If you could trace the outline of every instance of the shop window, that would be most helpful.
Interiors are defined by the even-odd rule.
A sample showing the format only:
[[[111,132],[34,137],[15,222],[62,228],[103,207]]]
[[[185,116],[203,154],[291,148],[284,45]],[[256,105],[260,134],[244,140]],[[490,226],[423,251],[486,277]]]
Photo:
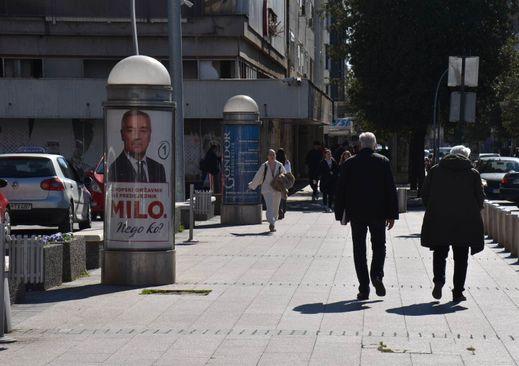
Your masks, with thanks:
[[[41,78],[43,73],[42,59],[17,59],[5,58],[1,60],[2,66],[2,70],[1,77],[24,78]]]
[[[230,78],[236,78],[235,65],[235,61],[231,60],[200,60],[199,63],[199,78],[202,80],[210,80]]]

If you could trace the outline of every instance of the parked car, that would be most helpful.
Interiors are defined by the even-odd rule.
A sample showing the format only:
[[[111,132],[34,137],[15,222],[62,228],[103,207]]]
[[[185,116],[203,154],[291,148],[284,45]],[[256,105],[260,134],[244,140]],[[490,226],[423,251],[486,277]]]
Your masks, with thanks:
[[[86,174],[89,179],[85,182],[88,189],[91,195],[92,199],[92,219],[99,217],[102,219],[104,218],[104,205],[105,201],[104,188],[104,170],[105,166],[103,157],[101,158],[94,170],[89,170]]]
[[[501,198],[500,184],[505,175],[510,172],[519,172],[519,158],[507,157],[495,157],[491,158],[484,158],[479,161],[476,167],[480,173],[482,178],[487,182],[487,186],[485,190],[487,197],[492,198]]]
[[[479,160],[487,158],[499,157],[502,156],[498,153],[479,153],[478,157],[478,161]]]
[[[506,174],[505,174],[503,178],[500,183],[500,188],[501,198],[518,203],[519,205],[519,172],[511,172]]]
[[[81,176],[63,156],[51,154],[37,153],[16,153],[14,154],[0,154],[0,178],[6,181],[6,185],[0,189],[3,194],[9,201],[11,225],[28,225],[57,226],[61,232],[72,232],[74,222],[79,223],[79,229],[91,228],[91,195],[85,187]]]
[[[0,222],[5,225],[5,230],[4,230],[6,235],[10,235],[11,227],[10,211],[9,202],[7,198],[0,192]],[[7,181],[2,179],[0,179],[0,188],[7,186]]]

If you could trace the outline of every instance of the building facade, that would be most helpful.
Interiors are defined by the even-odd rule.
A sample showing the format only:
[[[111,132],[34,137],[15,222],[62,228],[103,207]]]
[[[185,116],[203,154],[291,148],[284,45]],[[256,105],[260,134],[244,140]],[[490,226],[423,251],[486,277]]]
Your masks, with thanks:
[[[323,127],[331,122],[333,110],[329,92],[325,44],[329,38],[325,19],[320,10],[322,0],[195,0],[191,8],[183,6],[182,10],[186,181],[200,180],[199,162],[211,144],[220,144],[223,105],[228,98],[237,94],[248,94],[257,101],[261,112],[263,149],[284,147],[295,166],[297,176],[304,176],[304,157],[313,139],[322,139]],[[22,146],[39,146],[82,162],[85,168],[94,166],[103,152],[103,116],[102,103],[106,97],[106,80],[111,69],[119,60],[133,54],[129,2],[125,0],[91,0],[87,2],[72,2],[64,0],[0,0],[0,152],[11,152]],[[155,57],[168,66],[168,39],[167,4],[165,0],[141,1],[136,6],[140,54]]]

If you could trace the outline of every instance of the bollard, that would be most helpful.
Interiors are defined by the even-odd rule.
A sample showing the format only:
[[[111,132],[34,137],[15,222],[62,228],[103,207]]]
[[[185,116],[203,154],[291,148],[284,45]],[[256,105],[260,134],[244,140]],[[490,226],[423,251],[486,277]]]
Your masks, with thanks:
[[[512,246],[512,250],[513,248],[512,254],[515,256],[519,256],[519,215],[514,215],[513,225],[514,227],[514,236]]]
[[[407,210],[408,188],[404,187],[398,187],[397,190],[397,195],[398,203],[399,213],[405,213],[408,211]]]
[[[194,217],[194,184],[190,184],[190,195],[189,202],[190,200],[189,215],[189,237],[188,241],[193,241],[193,237]]]
[[[519,220],[519,212],[515,211],[511,214],[510,227],[510,232],[511,230],[510,239],[510,251],[512,256],[517,256],[518,254],[516,243],[518,239],[519,233],[517,225],[517,221]]]
[[[0,254],[1,252],[0,261],[0,344],[3,344],[16,342],[16,340],[5,336],[6,325],[10,322],[10,300],[8,294],[8,285],[7,278],[5,278],[5,229],[3,224],[0,224]]]

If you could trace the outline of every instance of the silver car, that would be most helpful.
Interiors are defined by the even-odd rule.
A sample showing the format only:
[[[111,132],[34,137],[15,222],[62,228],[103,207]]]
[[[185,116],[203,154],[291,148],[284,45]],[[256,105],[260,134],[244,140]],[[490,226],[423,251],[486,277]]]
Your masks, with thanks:
[[[79,223],[79,229],[91,228],[91,197],[84,185],[81,176],[63,156],[51,154],[35,153],[17,153],[13,154],[0,154],[0,178],[7,180],[7,185],[0,190],[10,202],[11,225],[28,225],[57,226],[61,232],[72,232],[74,222]]]

